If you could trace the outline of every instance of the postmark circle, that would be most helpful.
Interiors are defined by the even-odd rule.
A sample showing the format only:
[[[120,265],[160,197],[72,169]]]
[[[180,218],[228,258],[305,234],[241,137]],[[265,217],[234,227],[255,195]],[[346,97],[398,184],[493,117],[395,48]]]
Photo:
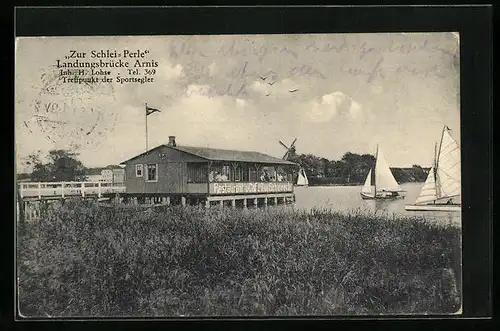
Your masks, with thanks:
[[[114,89],[112,84],[98,79],[93,79],[89,76],[75,74],[64,76],[60,70],[50,67],[41,74],[38,94],[31,104],[33,110],[31,123],[35,124],[46,139],[53,143],[66,146],[67,148],[76,149],[89,145],[98,146],[114,129],[117,118],[117,113],[114,108],[116,102]]]

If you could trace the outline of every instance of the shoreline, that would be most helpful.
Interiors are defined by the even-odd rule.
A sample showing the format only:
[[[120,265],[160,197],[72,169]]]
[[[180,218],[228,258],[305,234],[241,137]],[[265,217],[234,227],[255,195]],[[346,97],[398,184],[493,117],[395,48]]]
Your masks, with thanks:
[[[363,183],[354,183],[352,184],[310,184],[307,186],[312,187],[329,187],[333,186],[338,187],[344,187],[359,186],[363,186]],[[402,183],[398,183],[401,185],[410,184],[422,184],[425,182],[406,182]]]

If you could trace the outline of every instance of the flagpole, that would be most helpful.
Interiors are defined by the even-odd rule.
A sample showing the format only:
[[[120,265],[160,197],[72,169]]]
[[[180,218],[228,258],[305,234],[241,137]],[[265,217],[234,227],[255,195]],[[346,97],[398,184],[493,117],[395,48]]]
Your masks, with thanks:
[[[146,136],[146,153],[148,150],[148,137],[147,120],[147,103],[145,103],[145,122],[146,128],[145,132]]]

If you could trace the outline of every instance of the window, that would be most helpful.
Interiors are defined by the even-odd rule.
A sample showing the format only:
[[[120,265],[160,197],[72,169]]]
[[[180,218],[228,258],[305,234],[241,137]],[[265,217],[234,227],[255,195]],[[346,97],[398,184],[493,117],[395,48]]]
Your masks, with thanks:
[[[276,181],[281,182],[285,180],[286,180],[286,174],[282,167],[281,166],[277,166],[276,169]]]
[[[242,164],[240,165],[241,173],[241,181],[245,182],[249,182],[249,169],[247,164]]]
[[[143,175],[143,165],[141,164],[136,164],[135,169],[136,173],[136,177],[142,177]]]
[[[255,166],[253,165],[252,164],[249,168],[249,181],[252,182],[256,182],[258,178],[257,174],[257,170]]]
[[[231,166],[227,164],[216,164],[212,165],[209,177],[210,182],[227,182],[231,180]]]
[[[235,164],[233,164],[234,176],[234,181],[238,182],[242,180],[242,169],[241,165]]]
[[[276,172],[274,166],[262,166],[261,168],[260,166],[259,180],[267,182],[276,180]]]
[[[224,164],[222,167],[221,177],[221,181],[230,181],[231,179],[231,166],[227,164]]]
[[[248,168],[247,164],[243,163],[238,163],[234,162],[233,164],[232,162],[232,168],[233,174],[232,181],[239,182],[248,182]]]
[[[147,167],[147,174],[146,181],[157,181],[157,173],[158,171],[157,164],[148,164]]]
[[[207,164],[199,163],[188,163],[187,168],[188,182],[191,183],[206,183],[207,181]]]

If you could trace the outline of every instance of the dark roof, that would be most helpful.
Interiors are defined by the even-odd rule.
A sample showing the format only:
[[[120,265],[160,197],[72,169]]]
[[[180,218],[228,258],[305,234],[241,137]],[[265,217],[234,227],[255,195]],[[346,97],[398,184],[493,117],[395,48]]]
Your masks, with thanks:
[[[177,146],[161,145],[149,151],[136,156],[126,161],[122,162],[122,164],[147,154],[161,147],[166,147],[197,156],[204,159],[212,161],[222,161],[245,162],[265,163],[272,164],[296,165],[298,164],[261,153],[252,151],[242,151],[210,148],[186,146]]]
[[[180,146],[176,146],[175,149],[198,156],[204,158],[208,160],[217,161],[227,161],[250,162],[266,163],[281,164],[288,164],[293,165],[295,163],[261,153],[252,151],[241,151],[220,149],[206,148],[200,147]]]
[[[103,169],[108,169],[112,170],[117,169],[123,169],[118,165],[109,165],[107,166]]]
[[[17,176],[17,180],[25,179],[29,179],[31,178],[31,174],[27,173],[18,173]]]
[[[87,168],[85,172],[86,175],[101,175],[102,168]]]

